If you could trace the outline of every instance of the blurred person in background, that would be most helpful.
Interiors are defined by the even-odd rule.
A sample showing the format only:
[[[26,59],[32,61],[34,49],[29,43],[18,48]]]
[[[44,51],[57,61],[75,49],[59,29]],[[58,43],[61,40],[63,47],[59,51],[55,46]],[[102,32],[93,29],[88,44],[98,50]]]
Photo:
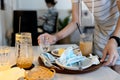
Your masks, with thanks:
[[[51,33],[55,33],[56,29],[56,20],[58,16],[58,12],[56,8],[55,7],[55,6],[57,2],[54,0],[45,0],[45,2],[48,8],[47,12],[43,14],[45,15],[42,16],[38,18],[43,21],[43,25],[39,26],[39,29],[40,27],[43,31],[44,32]]]

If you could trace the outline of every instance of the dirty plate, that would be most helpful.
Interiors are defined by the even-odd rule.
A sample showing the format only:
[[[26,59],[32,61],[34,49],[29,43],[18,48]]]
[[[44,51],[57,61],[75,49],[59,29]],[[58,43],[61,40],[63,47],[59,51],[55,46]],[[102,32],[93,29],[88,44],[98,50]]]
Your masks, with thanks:
[[[58,48],[51,51],[52,56],[53,55],[59,57],[62,55],[66,48]],[[73,49],[75,54],[79,53],[81,51],[77,48]]]

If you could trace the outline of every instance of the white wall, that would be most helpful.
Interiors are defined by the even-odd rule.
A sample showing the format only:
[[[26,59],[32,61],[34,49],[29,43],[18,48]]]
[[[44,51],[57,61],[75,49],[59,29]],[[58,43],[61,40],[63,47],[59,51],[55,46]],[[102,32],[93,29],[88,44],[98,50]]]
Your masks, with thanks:
[[[45,10],[47,10],[48,9],[44,0],[17,0],[16,6],[17,5],[16,7],[18,7],[15,9],[20,10],[37,10],[37,16],[42,16],[44,14]],[[59,18],[64,19],[67,15],[68,17],[68,10],[71,10],[72,9],[72,5],[71,0],[56,0],[57,2],[57,4],[55,6],[59,13]]]
[[[19,10],[17,9],[24,10],[37,10],[38,12],[38,16],[39,16],[43,15],[44,10],[48,9],[47,8],[44,0],[17,0],[17,4],[16,2],[17,8],[15,9]],[[71,10],[72,9],[72,5],[71,0],[56,0],[57,2],[56,6],[55,6],[57,9],[59,13],[59,18],[63,19],[65,17],[68,15],[68,10]],[[90,21],[91,20],[90,17],[91,18],[89,15],[88,17],[83,17],[83,19],[86,20],[85,22],[85,23],[82,23],[87,25],[89,24],[86,24],[86,22],[87,20],[85,19],[88,18],[89,18],[88,20],[89,22],[87,22],[87,23],[91,24],[89,23]],[[83,8],[82,6],[83,10],[87,10],[87,8],[84,4],[83,2]]]
[[[5,10],[0,10],[0,45],[3,44],[1,45],[6,45],[8,41],[8,39],[10,39],[13,26],[12,25],[12,20],[13,16],[12,12],[13,14],[13,9],[16,9],[17,4],[16,6],[16,0],[4,0],[5,6]]]
[[[17,3],[18,7],[17,5],[17,9],[32,9],[36,10],[43,9],[47,9],[46,5],[44,1],[45,0],[18,0]],[[71,0],[57,0],[56,8],[59,9],[66,9],[64,10],[68,9],[66,10],[71,9],[72,3],[71,5]]]

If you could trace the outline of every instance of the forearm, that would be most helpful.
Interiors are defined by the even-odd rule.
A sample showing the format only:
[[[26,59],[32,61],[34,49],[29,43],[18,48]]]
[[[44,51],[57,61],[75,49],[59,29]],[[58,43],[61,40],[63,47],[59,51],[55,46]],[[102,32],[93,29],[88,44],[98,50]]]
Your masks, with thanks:
[[[113,36],[115,36],[120,37],[120,17],[119,17],[116,27],[115,32],[114,30]]]
[[[77,19],[79,18],[78,15],[78,6],[79,8],[78,3],[73,3],[72,8],[72,22],[67,25],[64,29],[59,32],[55,34],[56,38],[57,41],[64,38],[69,35],[76,30],[77,26],[76,25],[76,21],[78,23],[79,20]]]
[[[68,24],[64,29],[59,32],[55,34],[57,41],[66,37],[75,31],[77,27],[76,28],[75,22],[72,22]]]

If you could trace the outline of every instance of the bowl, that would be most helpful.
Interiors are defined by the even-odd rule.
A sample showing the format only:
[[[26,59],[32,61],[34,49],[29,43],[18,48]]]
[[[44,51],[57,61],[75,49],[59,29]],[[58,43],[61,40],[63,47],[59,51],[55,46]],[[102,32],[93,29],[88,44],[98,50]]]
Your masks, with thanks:
[[[25,75],[25,79],[30,80],[49,80],[53,79],[55,74],[55,70],[53,69],[49,69],[45,67],[41,66],[38,66],[36,67],[31,70],[26,72]]]

